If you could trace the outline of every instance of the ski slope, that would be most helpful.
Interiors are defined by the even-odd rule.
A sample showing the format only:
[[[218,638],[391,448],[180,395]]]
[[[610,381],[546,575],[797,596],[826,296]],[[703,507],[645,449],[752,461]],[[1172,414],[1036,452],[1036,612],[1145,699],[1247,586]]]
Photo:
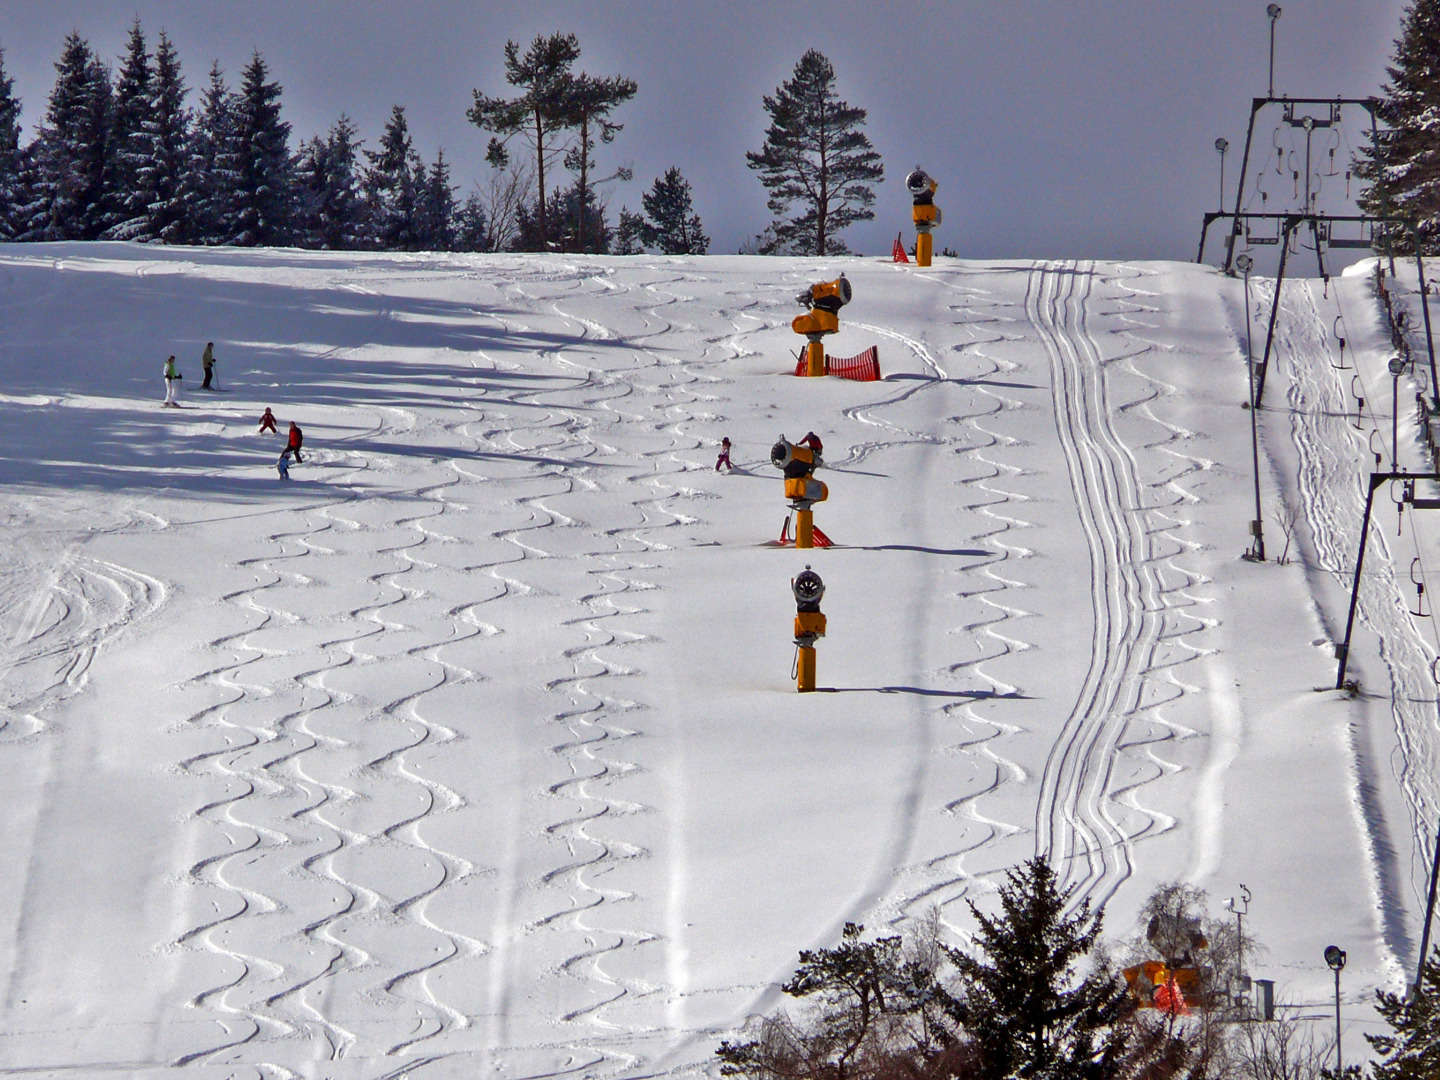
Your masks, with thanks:
[[[1412,978],[1440,795],[1434,619],[1415,615],[1413,576],[1440,565],[1440,520],[1378,498],[1350,663],[1355,697],[1333,687],[1369,470],[1390,454],[1393,391],[1400,465],[1424,470],[1412,406],[1429,372],[1388,376],[1389,342],[1368,272],[1285,284],[1258,436],[1267,552],[1284,547],[1279,517],[1296,522],[1287,564],[1241,561],[1254,514],[1242,282],[1187,263],[941,259],[930,269],[869,259],[346,255],[103,245],[0,245],[0,786],[1,1073],[64,1077],[697,1077],[746,1018],[778,1007],[798,949],[833,944],[846,920],[896,930],[934,910],[958,943],[1004,868],[1042,852],[1123,938],[1155,884],[1181,878],[1222,900],[1252,890],[1245,933],[1267,947],[1250,967],[1303,1015],[1332,1016],[1325,944],[1343,946],[1347,1061],[1360,1054],[1374,990]],[[826,349],[839,357],[879,345],[882,382],[794,378],[796,292],[844,271],[855,293]],[[805,553],[775,545],[787,508],[768,447],[812,429],[822,437],[829,497],[814,516],[837,546]],[[817,694],[794,692],[789,580],[809,563],[826,581]],[[282,485],[273,466],[283,440],[255,431],[264,407],[304,428],[306,458]],[[161,363],[173,351],[185,376],[181,410],[162,409]],[[1253,280],[1250,300],[1258,355],[1275,283]],[[204,342],[216,342],[218,393],[197,391]],[[733,440],[734,473],[713,469],[722,435]]]

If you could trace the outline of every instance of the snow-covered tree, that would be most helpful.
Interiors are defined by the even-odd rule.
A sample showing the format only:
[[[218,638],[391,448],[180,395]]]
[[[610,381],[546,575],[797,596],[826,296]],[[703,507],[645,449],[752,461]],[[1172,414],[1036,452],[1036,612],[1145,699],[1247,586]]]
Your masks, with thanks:
[[[21,210],[29,201],[24,187],[25,173],[20,124],[21,102],[14,94],[14,81],[4,71],[4,51],[0,48],[0,242],[18,239],[21,234]]]
[[[292,160],[288,145],[290,125],[280,119],[282,86],[269,78],[268,67],[257,50],[242,73],[241,85],[233,100],[233,152],[236,165],[235,214],[225,241],[242,247],[284,244],[292,239],[294,208],[292,185]]]
[[[650,191],[642,195],[642,203],[647,220],[642,227],[641,237],[646,246],[657,247],[665,254],[705,254],[708,249],[709,238],[704,234],[701,220],[693,208],[690,186],[677,167],[670,167],[662,177],[656,179]]]
[[[1380,133],[1378,145],[1361,149],[1355,165],[1356,176],[1369,183],[1357,200],[1367,214],[1411,218],[1416,224],[1426,254],[1440,249],[1440,34],[1440,0],[1414,0],[1402,19],[1402,33],[1394,43],[1392,63],[1386,67],[1390,79],[1382,88],[1377,113],[1388,129]],[[1396,252],[1409,252],[1414,246],[1408,230],[1391,228],[1377,231],[1377,241],[1392,243]]]
[[[303,144],[296,168],[296,176],[300,191],[300,241],[304,246],[332,250],[353,250],[363,247],[366,241],[365,216],[361,194],[357,160],[360,147],[357,130],[348,116],[342,114],[325,139],[314,137]]]
[[[114,88],[111,134],[111,164],[106,173],[103,225],[104,239],[133,239],[145,232],[147,223],[147,198],[140,180],[142,171],[150,160],[150,148],[144,125],[152,110],[152,65],[141,23],[138,16],[131,25],[124,60]]]
[[[644,232],[646,225],[645,218],[623,206],[618,216],[614,240],[611,253],[619,255],[633,255],[642,253]]]
[[[73,32],[65,39],[60,60],[55,65],[58,77],[36,140],[36,184],[34,204],[37,212],[27,231],[33,238],[45,240],[95,240],[103,229],[105,177],[110,155],[109,139],[112,90],[109,73],[85,40]]]
[[[413,146],[404,108],[395,104],[376,151],[365,151],[369,163],[365,172],[364,187],[373,244],[383,250],[415,250],[417,246],[419,194],[417,175],[423,172],[423,166]]]
[[[1422,966],[1420,985],[1413,994],[1399,995],[1382,990],[1377,991],[1377,1010],[1392,1030],[1386,1034],[1364,1036],[1382,1060],[1371,1065],[1372,1080],[1431,1080],[1440,1074],[1440,949],[1436,949]]]
[[[211,245],[225,243],[233,234],[237,211],[235,196],[239,180],[235,129],[236,121],[234,95],[229,91],[219,65],[216,61],[211,67],[208,85],[202,96],[201,106],[193,131],[182,195],[188,209],[187,242]]]
[[[142,120],[140,143],[146,149],[136,179],[145,224],[137,239],[176,243],[188,238],[189,211],[184,198],[184,186],[189,165],[191,116],[185,102],[186,92],[178,54],[168,37],[162,30],[155,50],[147,113]]]
[[[812,48],[798,61],[792,77],[762,101],[771,120],[760,152],[746,152],[748,166],[756,170],[769,194],[768,207],[774,215],[774,241],[765,253],[785,252],[819,255],[844,253],[847,249],[837,234],[852,223],[874,218],[872,185],[883,180],[881,159],[862,130],[867,111],[850,105],[836,96],[836,72],[828,59]]]
[[[576,126],[578,119],[571,100],[575,79],[570,70],[581,51],[576,35],[556,33],[547,37],[538,34],[522,57],[517,42],[508,40],[504,49],[506,80],[524,93],[508,99],[490,97],[473,90],[473,103],[466,116],[481,129],[492,132],[486,158],[495,169],[504,169],[509,162],[505,144],[516,135],[523,137],[535,155],[535,181],[538,192],[537,210],[530,233],[537,250],[548,250],[552,231],[548,218],[546,182],[546,166],[565,149],[558,142],[561,133]]]
[[[485,202],[477,192],[472,192],[458,208],[455,220],[455,249],[459,251],[491,251],[492,240],[490,234],[488,215],[485,208]]]

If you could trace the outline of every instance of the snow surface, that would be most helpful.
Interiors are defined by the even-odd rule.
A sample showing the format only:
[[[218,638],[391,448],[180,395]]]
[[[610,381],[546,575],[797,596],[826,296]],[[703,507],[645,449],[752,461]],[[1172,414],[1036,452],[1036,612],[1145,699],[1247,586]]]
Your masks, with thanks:
[[[1243,562],[1253,508],[1243,282],[1191,264],[947,260],[927,269],[866,259],[342,255],[101,245],[0,246],[0,610],[0,791],[0,1073],[40,1076],[351,1077],[698,1076],[746,1017],[778,1007],[798,949],[833,944],[847,919],[884,932],[937,910],[958,943],[1003,869],[1042,851],[1124,938],[1153,885],[1176,878],[1208,888],[1214,905],[1252,889],[1244,930],[1267,948],[1249,966],[1324,1034],[1334,991],[1322,948],[1344,947],[1345,1060],[1359,1060],[1373,992],[1414,976],[1440,776],[1432,620],[1411,616],[1414,574],[1439,564],[1434,517],[1378,497],[1350,671],[1361,694],[1335,692],[1335,641],[1342,635],[1368,470],[1390,450],[1391,390],[1398,394],[1401,465],[1422,465],[1413,404],[1429,373],[1392,379],[1369,263],[1341,279],[1286,282],[1260,426],[1266,550],[1281,553],[1283,506],[1297,515],[1288,564]],[[855,288],[827,351],[842,357],[879,345],[883,382],[793,378],[795,293],[842,270]],[[815,520],[838,546],[806,553],[774,545],[787,509],[768,447],[813,429],[823,437],[829,494]],[[829,634],[818,647],[819,693],[795,692],[789,579],[808,563],[823,575]],[[281,440],[255,430],[264,406],[305,428],[307,458],[283,485],[273,468]],[[182,410],[162,409],[161,363],[173,351],[185,376]],[[1258,355],[1274,281],[1249,283]],[[199,352],[215,340],[220,393],[199,392]],[[726,434],[739,469],[712,468]]]

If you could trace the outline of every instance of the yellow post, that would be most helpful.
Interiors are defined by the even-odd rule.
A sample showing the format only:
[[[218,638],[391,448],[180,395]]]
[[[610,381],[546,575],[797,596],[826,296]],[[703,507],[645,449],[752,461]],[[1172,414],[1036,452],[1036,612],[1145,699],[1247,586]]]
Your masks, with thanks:
[[[797,661],[797,692],[813,692],[816,688],[816,651],[814,647],[800,646],[798,650]]]
[[[916,240],[916,264],[920,267],[930,267],[932,261],[933,239],[929,232],[918,232]]]
[[[813,548],[813,511],[807,508],[796,510],[796,538],[795,545],[797,549],[808,549]]]
[[[819,377],[825,375],[825,355],[823,342],[817,337],[809,340],[806,348],[807,366],[806,373],[808,377]]]

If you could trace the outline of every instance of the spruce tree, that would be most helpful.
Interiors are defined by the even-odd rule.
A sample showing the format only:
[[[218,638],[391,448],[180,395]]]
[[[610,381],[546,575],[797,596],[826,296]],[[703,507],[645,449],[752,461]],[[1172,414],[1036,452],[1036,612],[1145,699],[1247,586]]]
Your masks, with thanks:
[[[13,93],[14,79],[6,75],[4,67],[4,51],[0,48],[0,241],[17,240],[21,234],[21,211],[28,201],[23,185],[24,175],[20,122],[21,102]]]
[[[365,246],[366,231],[357,170],[357,159],[360,147],[356,129],[348,116],[342,114],[325,139],[314,137],[303,144],[295,170],[300,193],[299,243],[307,247],[334,250],[354,250]]]
[[[457,207],[454,187],[451,182],[450,166],[440,148],[420,187],[417,219],[420,246],[423,250],[440,251],[453,250],[456,244],[456,223]]]
[[[293,235],[292,159],[287,145],[291,126],[280,119],[281,86],[270,79],[267,65],[257,50],[242,73],[241,84],[233,102],[233,154],[236,165],[235,213],[225,241],[240,246],[262,246],[289,243]]]
[[[1382,990],[1377,991],[1377,1010],[1392,1030],[1389,1034],[1364,1036],[1382,1060],[1371,1065],[1372,1080],[1431,1080],[1440,1075],[1440,948],[1436,948],[1422,966],[1420,987],[1413,995],[1398,995]]]
[[[1049,862],[1039,856],[1008,872],[998,894],[1000,912],[989,916],[973,902],[968,902],[977,924],[974,953],[947,947],[945,951],[956,971],[947,1010],[954,1021],[982,1051],[975,1074],[976,1080],[1108,1080],[1120,1074],[1126,1051],[1130,1005],[1124,982],[1103,971],[1080,976],[1078,968],[1099,939],[1102,917],[1082,901],[1071,915],[1064,914],[1075,890],[1061,890]]]
[[[417,177],[424,169],[414,149],[403,106],[394,105],[376,152],[365,151],[369,164],[365,173],[364,186],[372,243],[381,250],[414,251],[418,246],[419,185]]]
[[[79,34],[73,32],[65,39],[60,60],[55,65],[58,77],[50,97],[45,119],[37,134],[35,204],[37,213],[28,230],[34,238],[44,240],[93,240],[99,237],[104,219],[103,201],[106,171],[110,156],[111,85],[108,71]]]
[[[612,253],[619,255],[634,255],[642,253],[644,232],[647,224],[644,217],[622,206],[618,219]]]
[[[1355,167],[1356,176],[1370,183],[1357,200],[1363,211],[1376,216],[1399,216],[1414,220],[1425,254],[1440,250],[1440,141],[1435,138],[1434,118],[1440,110],[1440,0],[1414,0],[1402,19],[1402,36],[1395,41],[1391,65],[1386,66],[1390,81],[1382,87],[1377,114],[1389,128],[1381,133],[1376,146],[1361,149]],[[1408,230],[1390,227],[1377,230],[1377,247],[1389,243],[1394,251],[1409,253],[1414,245]]]
[[[656,179],[650,191],[642,195],[642,204],[647,220],[641,228],[641,237],[647,246],[657,247],[664,254],[705,254],[708,249],[709,238],[704,234],[700,218],[693,210],[690,186],[677,167],[670,167],[662,177]]]
[[[224,243],[233,233],[239,177],[236,151],[234,95],[228,89],[217,61],[210,68],[208,85],[202,96],[200,112],[195,122],[182,193],[188,212],[185,242],[210,245]]]
[[[189,231],[189,212],[184,197],[184,187],[189,164],[191,115],[185,104],[186,92],[177,51],[163,30],[156,46],[147,113],[142,121],[140,142],[144,149],[144,158],[138,170],[136,181],[145,224],[137,239],[176,243],[185,241]]]
[[[527,142],[535,156],[538,199],[532,235],[536,250],[548,250],[551,232],[546,200],[546,167],[564,148],[556,144],[561,133],[579,122],[571,100],[575,79],[570,70],[581,51],[575,34],[555,34],[547,37],[538,34],[522,57],[517,42],[507,41],[504,51],[506,80],[525,92],[511,99],[493,98],[473,90],[473,104],[466,114],[473,124],[493,134],[487,150],[487,159],[496,169],[508,166],[507,141],[518,134]]]
[[[455,229],[455,249],[463,252],[482,251],[489,251],[493,242],[490,232],[488,217],[483,200],[477,193],[472,192],[456,212]]]
[[[773,238],[763,250],[767,255],[779,251],[814,255],[843,254],[848,249],[837,234],[852,223],[874,218],[872,185],[883,180],[883,164],[862,129],[867,112],[836,97],[836,72],[827,58],[812,48],[798,61],[792,77],[762,101],[771,120],[760,152],[746,152],[747,166],[756,170],[769,194],[768,207],[775,216]]]
[[[103,238],[115,240],[133,239],[145,232],[147,224],[147,199],[141,183],[141,174],[150,159],[150,149],[144,127],[152,108],[152,70],[150,57],[139,17],[133,23],[128,37],[126,54],[114,90],[113,120],[111,129],[112,163],[106,174],[103,226]]]

